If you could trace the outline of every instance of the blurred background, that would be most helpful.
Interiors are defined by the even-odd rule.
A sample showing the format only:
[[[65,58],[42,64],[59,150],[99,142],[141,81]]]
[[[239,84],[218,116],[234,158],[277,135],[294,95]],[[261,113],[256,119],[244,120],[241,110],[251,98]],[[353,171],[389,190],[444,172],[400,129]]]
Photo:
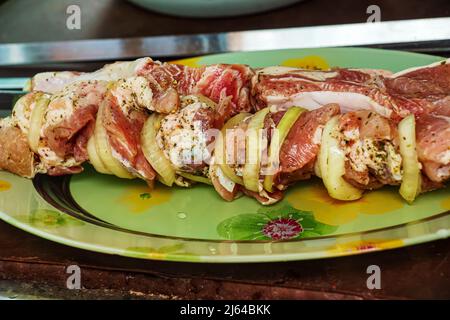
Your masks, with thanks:
[[[450,39],[439,38],[439,42],[426,40],[446,29],[447,20],[431,27],[427,19],[414,26],[397,25],[386,28],[382,32],[366,29],[361,31],[366,22],[438,18],[450,16],[450,0],[333,0],[113,0],[0,0],[0,77],[26,77],[45,70],[71,70],[90,71],[98,68],[108,61],[127,60],[142,56],[149,56],[164,61],[185,57],[235,50],[260,50],[260,45],[266,49],[288,48],[329,46],[360,45],[391,49],[405,50],[449,56],[450,52]],[[230,38],[226,32],[268,29],[256,39],[253,34],[240,34]],[[297,28],[301,33],[279,36],[274,30],[281,28]],[[102,40],[83,44],[67,42],[93,39],[119,39],[108,46]],[[303,27],[333,26],[317,33]],[[336,25],[343,26],[349,24],[360,24],[347,26],[344,31],[335,33]],[[175,36],[156,42],[154,36]],[[398,42],[385,40],[393,36],[404,41]],[[66,41],[52,46],[47,42]],[[179,35],[196,35],[180,39]],[[204,36],[205,32],[213,35]]]
[[[0,0],[0,43],[6,43],[107,38],[137,37],[174,34],[186,34],[272,28],[293,27],[366,22],[369,15],[365,12],[369,6],[376,4],[381,8],[381,21],[450,16],[450,0],[444,0],[332,0],[306,0],[302,1],[288,0],[133,0],[142,4],[147,3],[150,8],[186,15],[233,15],[247,13],[252,11],[265,10],[264,12],[231,17],[195,18],[177,17],[146,10],[130,1],[120,0],[13,0],[4,1]],[[81,29],[70,30],[66,27],[67,11],[68,5],[78,5],[81,10]]]

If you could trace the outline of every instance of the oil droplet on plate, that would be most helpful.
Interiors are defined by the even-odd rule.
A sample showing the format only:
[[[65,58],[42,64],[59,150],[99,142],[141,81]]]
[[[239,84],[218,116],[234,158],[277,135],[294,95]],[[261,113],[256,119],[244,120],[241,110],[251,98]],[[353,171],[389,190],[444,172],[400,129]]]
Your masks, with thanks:
[[[183,212],[178,212],[177,215],[178,218],[181,219],[185,219],[187,218],[187,214]]]

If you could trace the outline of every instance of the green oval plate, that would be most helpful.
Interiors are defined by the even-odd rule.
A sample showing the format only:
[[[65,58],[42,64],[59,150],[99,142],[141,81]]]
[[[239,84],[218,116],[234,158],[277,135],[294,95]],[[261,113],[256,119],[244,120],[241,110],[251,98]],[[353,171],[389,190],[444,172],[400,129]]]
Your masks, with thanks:
[[[397,188],[386,188],[368,193],[360,201],[345,203],[330,199],[319,180],[313,180],[299,183],[287,191],[284,200],[276,205],[264,207],[251,198],[243,197],[231,203],[223,202],[210,186],[197,185],[189,189],[157,187],[150,193],[144,182],[124,180],[96,173],[87,165],[84,173],[71,177],[55,178],[40,176],[31,181],[0,171],[0,218],[21,229],[41,237],[70,246],[100,252],[138,258],[196,262],[257,262],[311,259],[348,255],[400,247],[448,237],[450,233],[450,194],[448,188],[421,195],[411,206],[407,204],[399,197]],[[402,52],[357,48],[325,48],[321,49],[231,53],[187,59],[180,62],[191,66],[215,63],[244,63],[256,67],[281,65],[323,69],[329,67],[382,68],[396,71],[410,67],[429,64],[443,58]],[[285,232],[281,235],[278,231],[281,227]]]

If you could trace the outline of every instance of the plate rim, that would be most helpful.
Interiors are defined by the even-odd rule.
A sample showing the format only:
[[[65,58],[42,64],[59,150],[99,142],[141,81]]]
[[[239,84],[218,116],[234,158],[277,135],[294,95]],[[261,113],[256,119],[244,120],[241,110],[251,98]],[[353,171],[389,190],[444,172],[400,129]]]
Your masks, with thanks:
[[[21,222],[0,210],[0,219],[9,224],[21,230],[43,239],[78,249],[104,254],[118,255],[130,258],[135,258],[145,260],[158,260],[176,262],[203,263],[255,263],[270,262],[299,261],[320,259],[335,258],[345,256],[357,255],[381,251],[392,250],[437,240],[442,240],[450,237],[450,228],[444,229],[440,229],[436,232],[424,234],[414,237],[408,237],[392,239],[388,239],[376,243],[376,247],[365,250],[341,250],[333,252],[333,254],[324,254],[330,250],[339,249],[338,245],[328,248],[324,251],[320,251],[301,253],[291,253],[287,252],[275,254],[221,255],[203,255],[193,259],[191,254],[179,253],[165,256],[161,259],[149,256],[145,253],[129,251],[125,252],[121,249],[111,246],[103,246],[79,240],[74,240],[62,237]],[[400,246],[389,247],[383,248],[382,245],[393,241],[402,241]],[[450,213],[448,210],[442,217],[429,217],[433,220],[441,219],[448,216]],[[284,241],[273,241],[265,243],[278,244],[287,243]],[[237,244],[231,240],[225,240],[219,243]],[[339,235],[334,237],[336,239],[344,239],[348,237]],[[184,242],[197,242],[196,240],[184,239]],[[309,241],[319,241],[324,239],[317,238]],[[417,222],[418,226],[425,222]],[[327,240],[334,240],[332,237]]]

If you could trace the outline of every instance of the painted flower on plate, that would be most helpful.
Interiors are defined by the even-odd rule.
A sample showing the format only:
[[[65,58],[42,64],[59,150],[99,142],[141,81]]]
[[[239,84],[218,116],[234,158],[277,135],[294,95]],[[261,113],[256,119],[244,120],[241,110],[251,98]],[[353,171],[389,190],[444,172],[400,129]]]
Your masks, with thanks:
[[[233,240],[280,240],[297,239],[311,237],[315,237],[334,232],[337,228],[316,221],[312,212],[299,210],[287,205],[278,205],[273,207],[260,209],[257,213],[240,214],[222,221],[217,227],[217,231],[220,236],[226,239]]]

